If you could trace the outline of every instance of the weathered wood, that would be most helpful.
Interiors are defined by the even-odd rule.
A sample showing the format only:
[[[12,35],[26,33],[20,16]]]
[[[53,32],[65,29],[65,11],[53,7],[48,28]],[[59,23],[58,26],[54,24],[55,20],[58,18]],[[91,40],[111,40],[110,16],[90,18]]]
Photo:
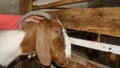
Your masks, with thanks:
[[[69,29],[71,29],[90,32],[101,34],[113,36],[118,37],[120,37],[120,8],[86,8],[84,9],[76,9],[64,10],[60,10],[51,12],[52,15],[55,16],[59,17],[60,20],[64,26],[65,27]]]
[[[69,63],[66,67],[63,68],[110,68],[110,67],[97,63],[87,59],[78,55],[74,54],[73,53],[71,59]]]
[[[59,2],[61,0],[37,0],[33,1],[33,6],[40,6],[50,4],[55,2]]]
[[[81,2],[90,1],[92,0],[61,0],[61,1],[49,4],[40,6],[33,6],[33,10],[36,10],[46,8],[54,7],[63,5],[76,3]]]
[[[32,0],[20,0],[20,14],[25,14],[27,12],[32,10]]]

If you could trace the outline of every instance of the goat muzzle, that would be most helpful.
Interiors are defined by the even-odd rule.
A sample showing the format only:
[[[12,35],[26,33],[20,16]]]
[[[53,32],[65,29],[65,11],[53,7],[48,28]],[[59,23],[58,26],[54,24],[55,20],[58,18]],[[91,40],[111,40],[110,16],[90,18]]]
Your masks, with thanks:
[[[68,65],[69,61],[69,59],[64,60],[66,61],[56,63],[55,61],[55,63],[58,65],[56,66],[65,67]]]

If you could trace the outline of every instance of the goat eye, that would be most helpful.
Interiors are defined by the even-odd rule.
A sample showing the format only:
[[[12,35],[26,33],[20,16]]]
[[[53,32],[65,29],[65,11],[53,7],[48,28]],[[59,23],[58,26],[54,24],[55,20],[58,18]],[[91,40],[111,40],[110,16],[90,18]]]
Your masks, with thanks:
[[[55,33],[59,33],[59,31],[57,30],[55,30]]]

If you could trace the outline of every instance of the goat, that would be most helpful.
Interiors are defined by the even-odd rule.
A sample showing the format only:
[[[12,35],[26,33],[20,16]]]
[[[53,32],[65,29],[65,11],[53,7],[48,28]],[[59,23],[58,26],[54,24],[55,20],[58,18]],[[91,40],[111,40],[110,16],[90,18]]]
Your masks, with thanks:
[[[0,30],[0,65],[6,66],[6,67],[16,58],[21,55],[29,55],[27,56],[31,57],[33,53],[37,54],[38,57],[41,64],[45,65],[43,66],[48,66],[52,63],[50,62],[53,61],[60,66],[64,67],[68,62],[67,60],[70,58],[71,54],[71,45],[68,39],[68,37],[61,23],[57,18],[53,18],[53,16],[49,21],[46,17],[46,16],[43,15],[41,16],[46,18],[41,20],[40,21],[40,22],[36,24],[32,22],[25,25],[25,27],[21,30]],[[45,13],[46,14],[50,16],[49,14]]]

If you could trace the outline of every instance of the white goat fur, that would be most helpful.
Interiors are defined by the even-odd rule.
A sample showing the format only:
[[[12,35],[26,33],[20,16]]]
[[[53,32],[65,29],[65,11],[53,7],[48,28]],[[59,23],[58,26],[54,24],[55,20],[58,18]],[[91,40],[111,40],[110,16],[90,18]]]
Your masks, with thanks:
[[[18,30],[0,30],[0,65],[7,66],[14,60],[16,60],[14,59],[21,55],[25,55],[24,54],[21,50],[20,44],[22,41],[25,35],[25,32]],[[70,58],[71,54],[71,45],[68,39],[68,37],[65,32],[65,29],[63,29],[63,34],[65,38],[65,42],[66,48],[65,47],[66,58]]]
[[[23,38],[25,35],[26,34],[22,31],[16,30],[6,30],[4,31],[0,31],[0,64],[6,66],[7,66],[17,57],[23,54],[22,53],[20,46],[21,41],[22,43]]]

